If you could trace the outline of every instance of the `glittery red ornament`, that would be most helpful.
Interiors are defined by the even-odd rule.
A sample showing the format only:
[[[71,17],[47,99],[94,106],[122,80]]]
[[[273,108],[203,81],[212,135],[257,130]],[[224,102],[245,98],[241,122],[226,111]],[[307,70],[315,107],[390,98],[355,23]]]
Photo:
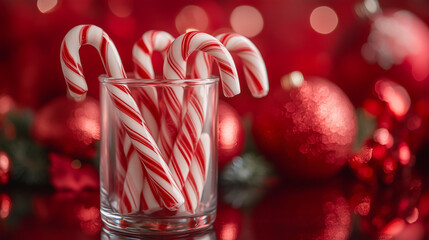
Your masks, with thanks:
[[[33,133],[36,140],[45,145],[64,154],[78,157],[93,158],[96,151],[94,144],[100,137],[100,114],[99,103],[94,99],[88,96],[84,101],[78,102],[68,99],[65,97],[59,97],[50,102],[37,112],[33,127]]]
[[[10,178],[12,166],[11,160],[10,158],[5,152],[1,151],[0,152],[0,185],[4,185],[8,183]]]
[[[322,78],[312,77],[303,82],[301,86],[287,89],[285,84],[280,88],[276,89],[269,97],[262,100],[260,105],[254,116],[253,129],[254,140],[263,154],[275,164],[286,176],[306,180],[330,177],[336,174],[345,164],[350,154],[357,128],[356,118],[353,107],[346,95],[334,84]]]
[[[282,186],[274,191],[259,203],[255,208],[251,216],[252,228],[257,239],[299,239],[342,240],[347,240],[351,230],[351,213],[347,200],[337,186],[332,186],[328,184],[315,187],[303,186]]]
[[[239,155],[242,151],[244,146],[245,141],[245,137],[243,124],[241,118],[235,109],[225,102],[220,100],[218,106],[218,165],[220,170],[235,157]]]

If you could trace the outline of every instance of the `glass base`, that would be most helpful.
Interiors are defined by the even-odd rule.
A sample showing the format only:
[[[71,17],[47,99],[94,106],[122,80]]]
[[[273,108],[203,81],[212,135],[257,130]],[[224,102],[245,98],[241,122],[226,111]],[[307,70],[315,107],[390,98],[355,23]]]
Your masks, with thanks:
[[[106,228],[110,230],[119,232],[123,234],[134,235],[157,235],[182,234],[198,231],[202,231],[208,229],[214,221],[216,217],[216,210],[204,215],[188,217],[181,216],[179,217],[174,217],[162,218],[142,216],[124,216],[105,211],[106,210],[101,209],[101,218]]]

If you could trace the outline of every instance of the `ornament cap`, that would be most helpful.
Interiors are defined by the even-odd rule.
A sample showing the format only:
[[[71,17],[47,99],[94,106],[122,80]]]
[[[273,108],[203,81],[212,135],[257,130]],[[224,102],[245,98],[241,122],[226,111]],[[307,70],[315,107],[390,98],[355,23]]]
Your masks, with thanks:
[[[304,81],[304,77],[302,73],[298,71],[294,71],[289,74],[285,75],[281,78],[281,85],[283,89],[288,90],[293,88],[297,88],[301,86],[302,85]]]

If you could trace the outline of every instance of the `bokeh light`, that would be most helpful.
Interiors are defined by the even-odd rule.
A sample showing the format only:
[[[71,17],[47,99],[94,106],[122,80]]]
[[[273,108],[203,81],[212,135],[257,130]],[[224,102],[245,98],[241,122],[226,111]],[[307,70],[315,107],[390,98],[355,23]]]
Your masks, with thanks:
[[[122,17],[122,18],[130,16],[132,12],[133,9],[132,2],[133,4],[132,0],[108,0],[108,5],[113,14],[117,16],[118,17]]]
[[[399,160],[402,165],[407,165],[410,161],[411,157],[411,153],[409,148],[407,144],[403,143],[401,143],[398,148],[399,148],[398,154]]]
[[[376,82],[375,86],[375,90],[379,98],[387,103],[390,110],[394,113],[396,117],[401,118],[405,116],[409,109],[411,104],[411,100],[409,95],[405,89],[397,83],[387,80],[382,79]]]
[[[393,138],[390,134],[388,130],[385,128],[380,128],[374,131],[374,140],[381,145],[386,146],[389,148],[393,145]]]
[[[221,239],[230,240],[232,240],[237,239],[238,231],[237,227],[235,223],[228,223],[222,226],[224,227],[220,230],[222,230],[220,233]]]
[[[240,129],[240,125],[237,121],[236,116],[232,113],[228,113],[219,124],[221,125],[223,130],[222,130],[224,134],[219,135],[219,142],[222,143],[222,148],[233,150],[237,145],[237,133]]]
[[[6,95],[0,95],[0,116],[7,113],[9,111],[14,107],[15,107],[15,105],[14,101],[10,96]]]
[[[56,6],[57,6],[58,2],[57,0],[38,0],[37,3],[37,7],[41,13],[48,13],[53,11]]]
[[[381,236],[382,235],[385,235],[386,237],[393,236],[397,235],[397,234],[403,230],[405,226],[405,222],[404,220],[399,218],[396,218],[386,224],[385,228],[380,231]],[[389,238],[385,238],[387,239]]]
[[[9,216],[12,206],[12,202],[10,196],[6,194],[0,194],[0,219],[5,219]]]
[[[313,30],[321,34],[328,34],[334,31],[338,24],[338,17],[336,13],[332,8],[325,6],[322,6],[315,8],[312,12],[310,16],[310,23]]]
[[[0,151],[0,185],[4,185],[4,184],[8,183],[10,175],[11,167],[11,160],[7,154],[3,152]]]
[[[259,34],[262,30],[264,25],[264,21],[262,16],[260,12],[255,8],[251,6],[246,5],[242,5],[235,8],[231,14],[230,19],[230,23],[234,31],[247,37],[253,37]]]
[[[198,6],[194,5],[188,5],[182,9],[176,17],[175,22],[176,28],[179,33],[184,33],[191,30],[206,31],[208,27],[209,23],[209,19],[207,14],[205,10]]]
[[[419,217],[419,210],[416,208],[414,208],[409,216],[405,218],[406,220],[409,224],[413,223],[417,221]]]

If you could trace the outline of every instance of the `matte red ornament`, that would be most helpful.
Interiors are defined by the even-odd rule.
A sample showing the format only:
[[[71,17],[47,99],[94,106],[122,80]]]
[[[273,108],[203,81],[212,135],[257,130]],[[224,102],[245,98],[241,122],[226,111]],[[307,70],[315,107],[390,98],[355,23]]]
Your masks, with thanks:
[[[244,147],[245,140],[245,136],[243,124],[241,118],[235,109],[224,101],[220,100],[218,106],[218,165],[220,170],[231,161],[235,157],[240,155]]]
[[[301,86],[287,89],[285,81],[282,87],[277,89],[267,98],[263,99],[254,116],[252,128],[255,142],[263,154],[277,166],[278,170],[288,177],[305,180],[318,179],[330,177],[336,174],[343,168],[351,152],[352,145],[357,131],[357,123],[353,106],[345,94],[334,84],[325,79],[314,77],[305,80]]]
[[[100,139],[100,109],[98,101],[88,96],[84,101],[77,102],[63,97],[58,97],[51,101],[38,111],[36,115],[33,127],[33,135],[37,141],[54,150],[58,151],[67,155],[86,158],[90,158],[94,157],[96,150],[94,145],[95,141]]]

